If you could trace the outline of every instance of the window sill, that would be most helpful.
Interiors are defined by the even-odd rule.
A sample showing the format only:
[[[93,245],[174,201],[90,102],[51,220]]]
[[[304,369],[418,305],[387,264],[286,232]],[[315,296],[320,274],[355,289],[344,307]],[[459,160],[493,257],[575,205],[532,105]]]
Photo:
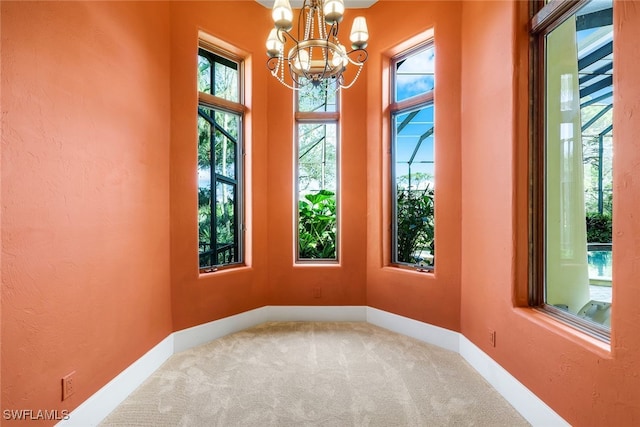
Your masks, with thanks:
[[[400,272],[405,273],[411,275],[425,275],[429,277],[435,277],[435,271],[434,267],[425,267],[413,266],[398,264],[391,264],[382,268],[384,270],[389,271]]]
[[[240,272],[252,270],[252,268],[245,264],[233,264],[235,265],[230,265],[218,267],[212,267],[203,269],[199,269],[198,278],[205,278],[210,277],[214,275],[227,275],[225,274]]]
[[[531,307],[524,308],[514,308],[515,312],[519,315],[547,330],[566,339],[571,342],[605,359],[612,359],[611,347],[610,343],[606,342],[578,329],[566,323],[547,312],[543,310]]]
[[[294,268],[306,268],[310,267],[327,268],[341,268],[342,266],[339,261],[325,260],[298,260],[294,262]]]

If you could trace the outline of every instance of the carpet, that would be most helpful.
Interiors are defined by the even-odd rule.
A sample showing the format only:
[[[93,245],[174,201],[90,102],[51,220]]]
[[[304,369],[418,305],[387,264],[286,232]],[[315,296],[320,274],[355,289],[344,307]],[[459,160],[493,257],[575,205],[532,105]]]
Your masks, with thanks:
[[[462,426],[525,426],[530,425],[458,354],[366,323],[356,322],[269,322],[176,354],[169,359],[99,425],[105,427],[128,426]]]

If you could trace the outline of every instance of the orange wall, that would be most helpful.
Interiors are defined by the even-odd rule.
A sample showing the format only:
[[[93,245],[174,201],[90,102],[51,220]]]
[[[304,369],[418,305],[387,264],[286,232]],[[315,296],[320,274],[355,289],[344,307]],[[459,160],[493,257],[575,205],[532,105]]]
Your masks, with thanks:
[[[370,54],[367,65],[367,160],[368,164],[367,245],[367,305],[456,331],[460,329],[460,267],[461,263],[460,234],[461,201],[460,196],[460,18],[461,4],[457,2],[421,2],[379,1],[367,11],[369,30],[372,35],[369,48]],[[389,57],[397,53],[397,47],[408,39],[433,28],[436,55],[435,124],[437,189],[435,202],[436,264],[435,275],[389,267],[390,249],[390,204],[387,196],[390,192],[389,171],[390,153],[388,65]]]
[[[526,2],[380,1],[360,14],[366,15],[372,37],[367,65],[357,84],[343,94],[341,128],[341,258],[339,266],[296,266],[293,262],[293,145],[292,94],[265,72],[264,41],[270,27],[269,10],[251,1],[150,3],[90,2],[0,3],[2,31],[1,99],[2,109],[2,342],[2,408],[72,409],[171,332],[265,305],[368,305],[463,333],[574,425],[631,425],[640,423],[639,309],[640,225],[635,217],[640,180],[640,148],[637,141],[640,87],[632,83],[639,72],[637,38],[640,10],[633,2],[616,2],[616,131],[615,281],[612,351],[518,305],[526,304],[527,68],[526,47]],[[198,29],[232,44],[246,58],[251,84],[247,115],[249,252],[248,267],[199,276],[197,255],[196,122],[196,61]],[[388,106],[386,63],[404,41],[431,28],[434,32],[436,50],[437,268],[435,275],[387,267],[389,257]],[[69,401],[59,402],[59,379],[70,370],[77,370],[77,392]],[[497,347],[489,347],[488,329],[497,330]],[[349,10],[342,27],[348,29],[356,12]],[[253,31],[236,31],[241,24]],[[318,286],[322,297],[313,298]]]
[[[2,335],[2,325],[3,321],[2,312],[2,290],[3,286],[2,251],[1,247],[2,243],[2,209],[0,208],[0,406],[2,406]],[[1,189],[2,179],[2,164],[1,160],[2,154],[2,136],[3,122],[0,122],[0,196],[0,207],[2,206],[2,193]],[[2,67],[0,61],[0,115],[3,110],[2,107],[2,91],[3,83],[2,75],[3,77]],[[0,7],[0,49],[2,46],[2,41],[1,37],[2,31],[2,7]]]
[[[2,223],[2,409],[73,409],[171,332],[169,261],[169,67],[169,4],[105,2],[0,2],[2,14]],[[60,378],[75,369],[76,392],[69,400],[61,402]]]
[[[198,2],[176,2],[171,4],[171,264],[173,327],[177,330],[204,323],[265,305],[267,297],[268,252],[274,247],[267,244],[269,228],[267,203],[272,201],[267,196],[267,158],[271,150],[267,149],[267,74],[264,62],[266,58],[264,45],[269,28],[270,10],[254,2]],[[198,35],[199,30],[233,45],[235,53],[245,56],[246,71],[250,77],[246,93],[250,95],[246,101],[248,109],[245,119],[247,159],[250,163],[246,164],[248,208],[246,215],[249,229],[247,235],[252,238],[247,255],[248,267],[199,275],[198,268],[197,180],[195,172],[197,168],[197,134],[196,129],[197,91],[196,87]],[[252,31],[236,31],[243,26]]]
[[[467,2],[463,3],[462,30],[462,201],[462,333],[487,353],[574,426],[630,426],[640,424],[640,336],[636,330],[640,321],[640,286],[637,279],[640,273],[640,224],[637,219],[640,187],[640,148],[637,136],[640,131],[640,122],[634,118],[639,112],[640,87],[636,77],[640,71],[640,49],[636,43],[640,21],[640,7],[633,2],[617,1],[614,7],[615,131],[614,281],[614,302],[611,353],[602,345],[530,309],[513,307],[526,304],[527,274],[527,124],[527,6],[525,2]],[[490,347],[488,337],[489,328],[497,332],[497,347]]]

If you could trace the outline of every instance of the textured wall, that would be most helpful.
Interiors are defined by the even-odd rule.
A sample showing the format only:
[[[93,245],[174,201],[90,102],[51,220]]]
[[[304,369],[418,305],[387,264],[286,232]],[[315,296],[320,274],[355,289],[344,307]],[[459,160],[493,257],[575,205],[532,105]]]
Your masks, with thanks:
[[[366,149],[368,186],[367,226],[367,305],[456,331],[460,326],[460,166],[460,20],[461,4],[457,2],[413,2],[379,1],[367,11],[371,36],[369,61],[367,65],[367,145]],[[389,164],[390,160],[389,85],[388,65],[390,57],[413,45],[406,41],[429,30],[433,31],[436,55],[435,117],[436,199],[436,266],[435,275],[389,267],[390,251],[390,193]],[[403,24],[389,26],[390,22]]]
[[[2,10],[2,363],[2,409],[73,409],[171,332],[169,264],[169,4],[105,2],[1,2]],[[61,403],[60,377],[75,369],[75,395]]]
[[[614,226],[614,285],[611,353],[604,345],[527,308],[515,308],[526,305],[527,285],[527,149],[528,139],[527,116],[527,5],[523,2],[465,2],[463,6],[462,83],[462,201],[462,333],[487,353],[574,426],[604,425],[631,426],[640,424],[640,369],[637,362],[640,351],[640,337],[636,331],[640,320],[640,287],[638,283],[640,251],[640,224],[637,219],[638,197],[640,190],[640,151],[637,137],[640,127],[635,117],[638,113],[640,92],[636,77],[640,69],[637,59],[640,53],[637,43],[640,8],[635,2],[618,1],[614,7],[614,87],[614,183],[615,187]],[[489,329],[497,332],[495,349],[489,345]]]
[[[267,241],[270,231],[266,205],[275,199],[268,197],[267,180],[267,86],[268,73],[263,61],[266,57],[264,46],[269,27],[271,11],[255,2],[177,2],[171,4],[171,198],[171,270],[174,331],[242,312],[265,305],[267,300],[267,257],[270,250],[277,253],[281,250]],[[245,119],[247,162],[245,169],[247,204],[246,218],[250,240],[247,245],[247,267],[199,275],[198,266],[197,182],[196,178],[197,162],[197,88],[196,84],[198,36],[199,30],[217,38],[230,51],[245,58],[245,70],[249,84],[246,88],[248,109]],[[253,31],[237,31],[239,26],[251,27]]]
[[[640,87],[636,84],[640,9],[634,2],[616,1],[615,236],[613,336],[611,354],[600,345],[521,306],[526,303],[527,127],[526,2],[406,2],[381,0],[365,11],[371,32],[370,57],[360,81],[345,93],[342,106],[342,264],[330,267],[293,267],[293,147],[292,94],[270,78],[264,67],[264,40],[269,28],[269,10],[253,2],[99,3],[1,3],[2,63],[0,70],[2,117],[2,259],[2,408],[72,409],[171,332],[267,304],[364,304],[462,332],[574,425],[636,425],[640,423],[638,370],[640,301],[640,224],[637,220],[640,153],[637,141]],[[199,276],[197,267],[196,112],[197,98],[195,79],[198,29],[233,44],[245,56],[252,78],[248,116],[249,223],[251,239],[248,268]],[[437,230],[439,262],[435,276],[385,267],[388,260],[388,94],[386,62],[406,40],[430,29],[434,31],[437,54],[436,127],[438,169]],[[77,394],[61,404],[59,378],[72,370],[77,370]],[[489,346],[488,329],[497,330],[497,347]],[[256,31],[236,31],[240,19]],[[312,297],[316,286],[322,287],[322,298]],[[343,27],[348,28],[353,15],[350,10]]]
[[[171,231],[174,328],[181,329],[268,304],[333,305],[365,305],[365,261],[363,243],[365,239],[365,221],[361,213],[365,211],[366,177],[366,162],[362,160],[366,142],[362,115],[365,99],[365,79],[361,81],[343,97],[342,111],[341,230],[341,262],[339,266],[293,266],[293,148],[292,93],[269,75],[265,65],[264,42],[272,25],[270,10],[254,2],[180,2],[171,5],[172,33],[172,100]],[[247,58],[246,68],[251,84],[247,125],[249,150],[247,170],[248,204],[247,220],[251,241],[249,245],[248,267],[199,276],[197,266],[197,220],[194,208],[197,204],[197,191],[194,176],[197,138],[194,117],[197,100],[195,75],[198,29],[230,45],[228,48]],[[252,27],[255,31],[237,32],[238,25]],[[321,287],[321,298],[314,298],[314,289]]]
[[[268,87],[269,133],[268,144],[269,244],[274,250],[269,251],[269,303],[273,305],[365,305],[366,224],[367,220],[366,207],[367,184],[366,177],[366,158],[367,140],[365,115],[366,107],[366,76],[369,71],[368,62],[354,86],[341,92],[341,105],[339,147],[339,265],[294,265],[295,249],[295,187],[294,176],[295,154],[293,107],[293,93],[269,76]],[[354,17],[364,11],[347,9],[341,28],[342,40],[346,39]],[[258,26],[263,34],[268,34],[268,21]],[[321,293],[319,298],[313,297],[317,289]],[[259,56],[259,62],[263,61],[264,56]],[[348,81],[354,74],[349,74]]]

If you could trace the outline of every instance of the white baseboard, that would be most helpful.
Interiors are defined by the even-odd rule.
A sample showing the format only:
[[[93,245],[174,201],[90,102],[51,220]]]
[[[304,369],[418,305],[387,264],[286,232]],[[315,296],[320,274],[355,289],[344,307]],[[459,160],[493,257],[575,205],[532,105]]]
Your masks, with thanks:
[[[89,427],[96,426],[173,354],[211,341],[220,337],[249,328],[268,321],[364,321],[384,328],[458,353],[496,389],[532,426],[557,427],[570,425],[503,368],[460,333],[367,306],[266,306],[204,324],[178,331],[171,334],[70,413],[69,419],[61,421],[57,426],[64,427]]]
[[[345,321],[362,322],[366,321],[366,314],[367,310],[366,306],[268,306],[268,321],[323,321],[327,322],[336,321]]]
[[[402,316],[377,309],[371,307],[367,307],[367,322],[398,333],[459,353],[459,333]]]
[[[559,427],[570,426],[567,422],[501,366],[463,335],[459,333],[367,306],[367,321],[381,327],[458,353],[481,375],[533,426],[548,427]]]
[[[268,321],[366,321],[366,306],[265,306],[260,308],[241,313],[193,327],[178,331],[174,333],[174,353],[179,352],[203,344],[232,333],[238,332]]]
[[[173,352],[177,353],[206,343],[229,334],[253,327],[268,320],[267,315],[268,307],[262,307],[224,318],[189,328],[177,331],[172,334],[174,338],[174,347]]]
[[[548,427],[560,427],[571,426],[567,422],[494,360],[464,336],[460,334],[460,355],[481,375],[533,426]]]
[[[124,370],[70,413],[68,419],[61,421],[55,425],[62,427],[95,427],[120,404],[174,353],[173,333],[171,334]]]

